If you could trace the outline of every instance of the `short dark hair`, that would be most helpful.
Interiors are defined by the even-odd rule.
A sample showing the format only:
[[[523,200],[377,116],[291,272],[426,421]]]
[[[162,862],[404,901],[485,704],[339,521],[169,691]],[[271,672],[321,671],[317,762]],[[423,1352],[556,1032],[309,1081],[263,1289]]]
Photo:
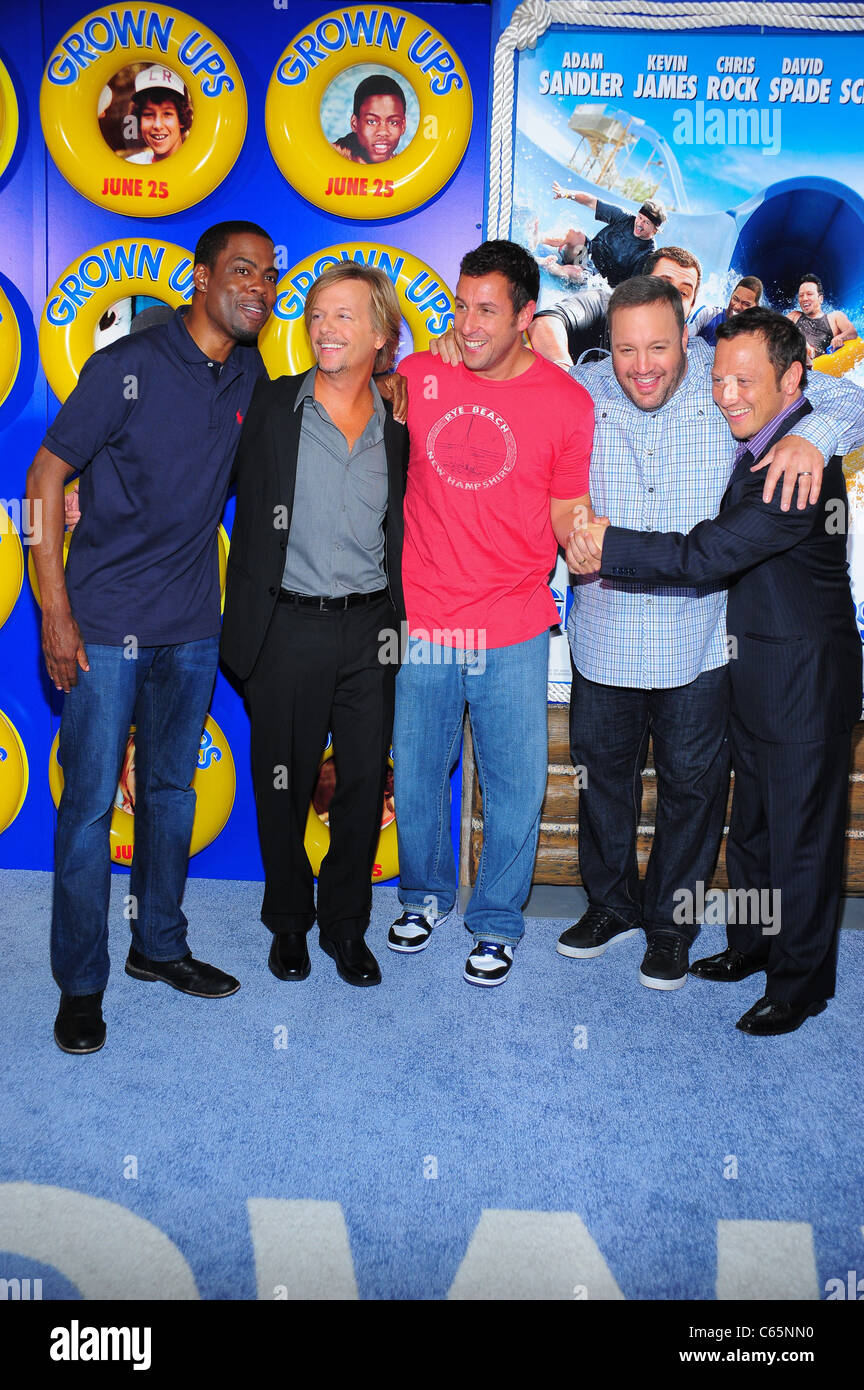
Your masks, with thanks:
[[[757,277],[748,275],[741,278],[736,284],[735,289],[742,287],[751,291],[756,295],[756,305],[760,303],[764,290],[763,282]]]
[[[465,255],[460,264],[459,273],[469,278],[478,278],[496,272],[502,274],[508,283],[514,315],[518,315],[530,301],[537,301],[540,288],[539,268],[535,258],[522,246],[509,240],[489,240]]]
[[[157,87],[151,87],[136,92],[131,96],[130,103],[131,110],[140,125],[143,109],[145,105],[151,102],[157,104],[170,100],[174,105],[177,111],[178,121],[181,131],[185,133],[191,129],[193,118],[193,109],[186,93],[182,95],[169,88]]]
[[[806,283],[813,283],[816,287],[817,291],[821,297],[825,294],[821,280],[816,274],[810,273],[806,273],[800,277],[798,288],[800,290],[801,286]]]
[[[363,103],[369,98],[380,95],[390,96],[400,102],[404,113],[406,109],[406,99],[403,89],[393,78],[383,75],[371,75],[360,82],[355,90],[353,102],[353,116],[358,117]]]
[[[649,254],[641,263],[641,275],[647,275],[651,274],[661,259],[668,259],[685,269],[695,269],[697,273],[697,279],[694,291],[694,301],[701,283],[702,271],[700,262],[694,254],[688,250],[675,246],[664,246]]]
[[[658,277],[640,275],[620,283],[613,292],[607,308],[607,319],[611,328],[614,314],[618,309],[644,306],[661,303],[666,303],[672,308],[680,334],[683,334],[685,324],[682,299],[679,291],[669,282]]]
[[[194,264],[203,264],[209,269],[214,269],[217,259],[226,246],[230,238],[235,235],[257,235],[273,243],[273,238],[261,226],[251,221],[239,220],[230,220],[215,224],[203,232],[197,243],[194,253]]]
[[[717,341],[730,340],[742,335],[755,335],[763,338],[769,360],[774,367],[776,382],[779,388],[782,376],[796,361],[802,365],[801,390],[807,385],[807,344],[802,332],[792,320],[763,306],[754,306],[724,321],[716,330]]]

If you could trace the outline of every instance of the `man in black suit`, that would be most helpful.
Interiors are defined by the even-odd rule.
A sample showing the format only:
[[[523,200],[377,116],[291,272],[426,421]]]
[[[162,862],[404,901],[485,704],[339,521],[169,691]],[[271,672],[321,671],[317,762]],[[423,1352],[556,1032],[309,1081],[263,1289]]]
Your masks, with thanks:
[[[713,981],[736,981],[765,969],[766,993],[736,1025],[752,1035],[792,1032],[809,1016],[821,1012],[834,990],[852,727],[861,714],[862,660],[846,561],[846,490],[839,456],[827,463],[817,504],[784,512],[777,500],[762,502],[762,478],[750,468],[812,408],[801,392],[807,381],[806,342],[786,318],[756,307],[719,326],[712,381],[714,399],[740,443],[736,464],[717,519],[701,523],[687,534],[640,534],[599,523],[567,550],[571,569],[621,580],[702,583],[729,581],[727,626],[732,645],[730,738],[735,786],[727,849],[728,878],[732,889],[779,890],[781,917],[727,925],[728,949],[693,964],[691,973]]]
[[[244,683],[251,721],[252,769],[265,880],[262,920],[274,934],[268,966],[282,980],[303,980],[310,972],[306,935],[316,919],[312,870],[303,844],[307,814],[328,732],[332,733],[337,779],[329,814],[330,846],[319,870],[317,908],[320,942],[347,983],[366,986],[381,982],[377,962],[363,940],[371,907],[371,876],[379,830],[393,715],[395,673],[392,633],[400,631],[404,613],[401,583],[402,507],[407,459],[407,433],[384,404],[372,378],[392,365],[402,319],[394,287],[383,271],[349,261],[324,272],[307,293],[304,318],[317,364],[306,374],[259,382],[247,413],[236,460],[237,506],[228,564],[221,656]]]

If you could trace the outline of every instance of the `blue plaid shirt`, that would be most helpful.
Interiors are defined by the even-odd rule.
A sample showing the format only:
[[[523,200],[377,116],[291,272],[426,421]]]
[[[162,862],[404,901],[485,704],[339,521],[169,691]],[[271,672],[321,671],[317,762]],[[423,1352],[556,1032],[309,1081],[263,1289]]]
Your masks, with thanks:
[[[612,524],[639,531],[686,532],[701,521],[716,515],[734,466],[736,442],[711,396],[711,356],[689,356],[687,372],[672,397],[657,411],[639,410],[617,383],[609,359],[597,365],[573,368],[571,374],[588,390],[595,402],[595,432],[590,471],[590,495],[595,514],[609,516]],[[567,631],[575,665],[585,678],[603,684],[649,689],[679,686],[726,662],[726,587],[623,583],[598,576],[576,578]],[[864,441],[864,390],[817,372],[810,374],[806,393],[815,409],[793,432],[813,442],[826,459],[849,451]]]

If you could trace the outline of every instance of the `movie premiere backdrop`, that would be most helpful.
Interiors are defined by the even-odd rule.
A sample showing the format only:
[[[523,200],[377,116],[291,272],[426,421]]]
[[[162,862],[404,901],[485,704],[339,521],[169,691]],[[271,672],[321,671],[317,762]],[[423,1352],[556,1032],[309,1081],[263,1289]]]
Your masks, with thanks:
[[[579,319],[579,301],[601,282],[592,274],[582,283],[561,277],[551,244],[573,229],[591,237],[603,227],[586,206],[553,198],[552,183],[636,213],[646,198],[660,201],[668,214],[655,246],[678,245],[696,253],[704,272],[696,307],[727,305],[732,289],[745,274],[763,280],[767,305],[781,311],[795,309],[799,278],[808,271],[821,277],[825,312],[840,310],[864,333],[864,36],[864,6],[858,8],[857,34],[817,29],[824,6],[812,5],[814,29],[792,31],[773,27],[802,21],[782,4],[735,6],[736,16],[766,29],[697,29],[729,18],[729,5],[675,5],[681,27],[664,29],[662,19],[633,16],[638,5],[593,5],[560,0],[516,5],[510,0],[496,9],[487,221],[490,235],[509,236],[531,249],[541,264],[541,309],[564,303]],[[817,360],[816,368],[864,383],[864,343],[858,339]],[[852,455],[846,465],[853,528],[864,530],[864,456]],[[571,676],[566,637],[554,638],[549,688],[566,700]],[[850,553],[860,630],[864,633],[864,540],[851,533]],[[573,600],[562,559],[552,585],[563,618]]]
[[[51,869],[55,808],[63,783],[56,742],[62,699],[46,679],[40,655],[38,592],[27,549],[36,521],[21,500],[27,466],[89,353],[191,298],[192,249],[205,226],[234,216],[258,221],[273,233],[281,275],[277,307],[260,345],[271,375],[301,370],[312,363],[301,324],[305,294],[316,275],[332,262],[354,257],[382,266],[395,282],[404,318],[400,354],[422,347],[450,325],[459,258],[485,235],[517,238],[542,259],[565,222],[591,236],[598,228],[584,206],[552,200],[552,181],[635,212],[648,196],[663,202],[669,214],[656,243],[685,245],[700,257],[705,271],[699,304],[724,305],[737,276],[758,274],[774,307],[791,307],[800,273],[814,271],[824,282],[827,303],[862,325],[864,217],[860,175],[864,58],[860,33],[827,33],[814,3],[810,30],[776,30],[801,19],[780,4],[736,6],[736,15],[765,30],[723,28],[729,9],[719,5],[670,5],[677,28],[633,15],[623,4],[497,0],[491,7],[432,4],[327,6],[295,0],[208,0],[207,7],[124,4],[88,9],[77,0],[0,1],[0,682],[0,867]],[[248,758],[248,722],[236,689],[219,674],[194,781],[199,796],[189,872],[205,877],[261,877]],[[352,94],[373,73],[392,77],[404,94],[404,109],[373,164],[357,158]],[[111,855],[119,869],[134,851],[134,733],[131,729],[112,815]],[[315,867],[328,846],[327,809],[333,773],[326,760],[309,817],[307,845]],[[397,872],[394,806],[386,797],[375,873],[380,882]],[[541,306],[575,301],[587,290],[542,269]],[[566,698],[570,679],[566,640],[557,636],[550,665],[550,698]],[[858,341],[819,363],[821,369],[864,377]],[[560,563],[552,584],[563,622],[571,596]],[[230,499],[217,542],[223,575],[234,512]],[[864,476],[848,463],[853,507],[864,513]],[[164,89],[157,120],[135,97],[156,85]],[[864,612],[864,556],[853,549],[860,613]],[[75,525],[75,482],[68,488],[68,524]],[[454,788],[454,838],[458,832],[458,776]],[[153,449],[171,450],[171,439],[153,438]]]
[[[27,549],[34,522],[21,500],[27,466],[90,352],[192,298],[192,250],[204,228],[225,218],[251,218],[272,232],[281,276],[276,310],[259,346],[272,376],[312,365],[301,317],[308,287],[324,267],[350,257],[382,266],[395,283],[404,315],[400,354],[424,347],[452,323],[452,292],[461,255],[482,237],[491,12],[486,6],[300,3],[296,0],[210,0],[206,3],[87,5],[86,0],[46,0],[42,5],[0,1],[0,499],[0,868],[52,868],[55,807],[63,784],[56,740],[63,697],[47,682],[40,652],[38,595]],[[239,693],[220,673],[202,740],[195,781],[198,798],[190,871],[197,876],[261,878],[250,775],[248,722]],[[388,75],[405,94],[404,129],[398,119],[383,160],[351,159],[353,94],[363,77]],[[134,734],[131,730],[111,820],[111,854],[116,866],[128,865],[134,849]],[[325,766],[310,814],[307,845],[316,868],[328,845],[327,813],[333,778]],[[393,798],[385,799],[376,874],[382,881],[396,874]],[[223,576],[234,511],[230,500],[218,542]],[[135,96],[161,87],[157,120]],[[153,450],[171,452],[172,439],[153,436]],[[75,519],[75,483],[69,488],[68,517]]]

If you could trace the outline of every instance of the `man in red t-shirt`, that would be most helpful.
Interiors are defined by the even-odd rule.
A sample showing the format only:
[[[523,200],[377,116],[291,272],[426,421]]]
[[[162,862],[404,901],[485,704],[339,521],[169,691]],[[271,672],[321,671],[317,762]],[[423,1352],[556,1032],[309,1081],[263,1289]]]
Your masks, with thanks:
[[[593,434],[593,405],[585,389],[524,345],[522,336],[532,319],[539,290],[539,268],[524,248],[507,241],[491,241],[462,260],[455,301],[455,333],[464,362],[453,368],[425,351],[399,364],[409,388],[408,424],[411,447],[405,505],[403,576],[409,640],[399,675],[394,733],[394,789],[398,823],[401,915],[389,930],[388,946],[410,954],[427,946],[433,926],[454,907],[458,885],[450,832],[450,776],[458,759],[464,711],[468,704],[483,803],[484,841],[476,882],[464,921],[476,940],[463,975],[473,985],[497,985],[507,977],[524,925],[521,910],[530,889],[548,761],[546,696],[549,630],[559,619],[547,579],[574,523],[574,509],[588,509],[588,470]]]

